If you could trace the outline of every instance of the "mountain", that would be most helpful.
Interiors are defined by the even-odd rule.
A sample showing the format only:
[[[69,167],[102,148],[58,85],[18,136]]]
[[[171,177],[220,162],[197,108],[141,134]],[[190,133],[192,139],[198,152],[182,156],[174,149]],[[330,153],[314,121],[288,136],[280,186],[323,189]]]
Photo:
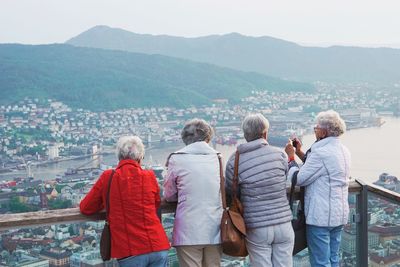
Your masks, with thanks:
[[[162,35],[137,34],[125,30],[112,28],[105,26],[96,26],[67,41],[70,45],[129,51],[150,54],[158,54],[204,62],[244,71],[256,72],[292,80],[309,81],[362,82],[391,83],[400,81],[400,49],[382,48],[368,48],[336,46],[326,48],[301,46],[295,43],[269,37],[250,37],[234,33],[223,35],[213,35],[195,38],[187,38]]]
[[[100,49],[76,47],[69,45],[27,45],[5,44],[0,46],[0,104],[8,104],[26,97],[39,98],[52,98],[63,101],[73,107],[88,108],[94,110],[105,110],[131,107],[166,106],[182,107],[192,105],[199,105],[208,103],[215,98],[226,98],[234,102],[245,96],[249,95],[252,90],[288,91],[293,90],[313,90],[310,84],[286,81],[264,75],[239,71],[212,65],[158,55],[150,55]]]

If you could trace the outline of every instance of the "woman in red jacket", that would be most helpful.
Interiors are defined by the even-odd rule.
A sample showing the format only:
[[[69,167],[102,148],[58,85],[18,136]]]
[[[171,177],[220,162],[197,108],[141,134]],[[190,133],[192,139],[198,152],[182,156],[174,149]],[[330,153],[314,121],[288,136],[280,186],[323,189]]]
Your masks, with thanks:
[[[98,180],[85,198],[81,201],[80,206],[81,214],[90,215],[99,212],[105,208],[106,195],[108,187],[108,182],[112,175],[110,190],[109,207],[109,223],[111,231],[111,257],[118,259],[120,267],[133,266],[143,266],[162,267],[167,266],[168,250],[171,247],[162,225],[156,213],[160,203],[160,194],[159,187],[154,172],[142,169],[140,163],[144,155],[144,147],[140,138],[136,136],[126,136],[120,138],[117,144],[117,154],[119,159],[119,163],[113,175],[111,170],[104,171]]]

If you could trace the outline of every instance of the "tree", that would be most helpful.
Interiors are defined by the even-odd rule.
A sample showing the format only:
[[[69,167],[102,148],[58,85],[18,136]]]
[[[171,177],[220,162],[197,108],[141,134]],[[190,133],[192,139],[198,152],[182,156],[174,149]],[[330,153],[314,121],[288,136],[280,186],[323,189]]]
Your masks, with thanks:
[[[74,190],[83,188],[86,184],[85,182],[79,182],[77,183],[72,187]]]
[[[37,210],[37,208],[29,206],[24,203],[20,202],[19,198],[16,196],[15,196],[10,199],[10,211],[14,213],[28,212]]]
[[[48,202],[49,209],[53,209],[51,210],[58,209],[63,209],[72,207],[72,201],[70,200],[54,199],[50,199]]]

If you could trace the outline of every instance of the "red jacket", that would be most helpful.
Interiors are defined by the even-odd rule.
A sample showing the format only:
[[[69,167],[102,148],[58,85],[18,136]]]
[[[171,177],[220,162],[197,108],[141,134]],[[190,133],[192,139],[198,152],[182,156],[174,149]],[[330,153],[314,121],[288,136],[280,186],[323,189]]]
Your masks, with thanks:
[[[156,214],[156,211],[160,204],[160,190],[153,171],[143,170],[135,160],[120,160],[112,179],[110,193],[110,202],[109,223],[111,231],[111,258],[121,258],[169,249],[170,245],[162,225]],[[112,170],[105,170],[96,183],[85,198],[81,201],[80,206],[81,214],[90,215],[99,212],[105,208],[105,202],[108,183]]]

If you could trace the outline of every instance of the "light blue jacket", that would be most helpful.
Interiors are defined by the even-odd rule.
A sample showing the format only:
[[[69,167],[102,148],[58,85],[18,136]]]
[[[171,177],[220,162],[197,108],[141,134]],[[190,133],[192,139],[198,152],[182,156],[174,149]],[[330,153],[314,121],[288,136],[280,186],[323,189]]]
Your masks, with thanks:
[[[350,172],[349,170],[351,162],[350,153],[346,147],[341,143],[338,137],[327,137],[313,144],[309,155],[305,163],[299,170],[297,185],[305,186],[305,206],[306,224],[325,227],[332,227],[347,224],[348,220],[349,207],[348,202],[348,191]],[[298,168],[293,166],[289,171],[289,179]]]

